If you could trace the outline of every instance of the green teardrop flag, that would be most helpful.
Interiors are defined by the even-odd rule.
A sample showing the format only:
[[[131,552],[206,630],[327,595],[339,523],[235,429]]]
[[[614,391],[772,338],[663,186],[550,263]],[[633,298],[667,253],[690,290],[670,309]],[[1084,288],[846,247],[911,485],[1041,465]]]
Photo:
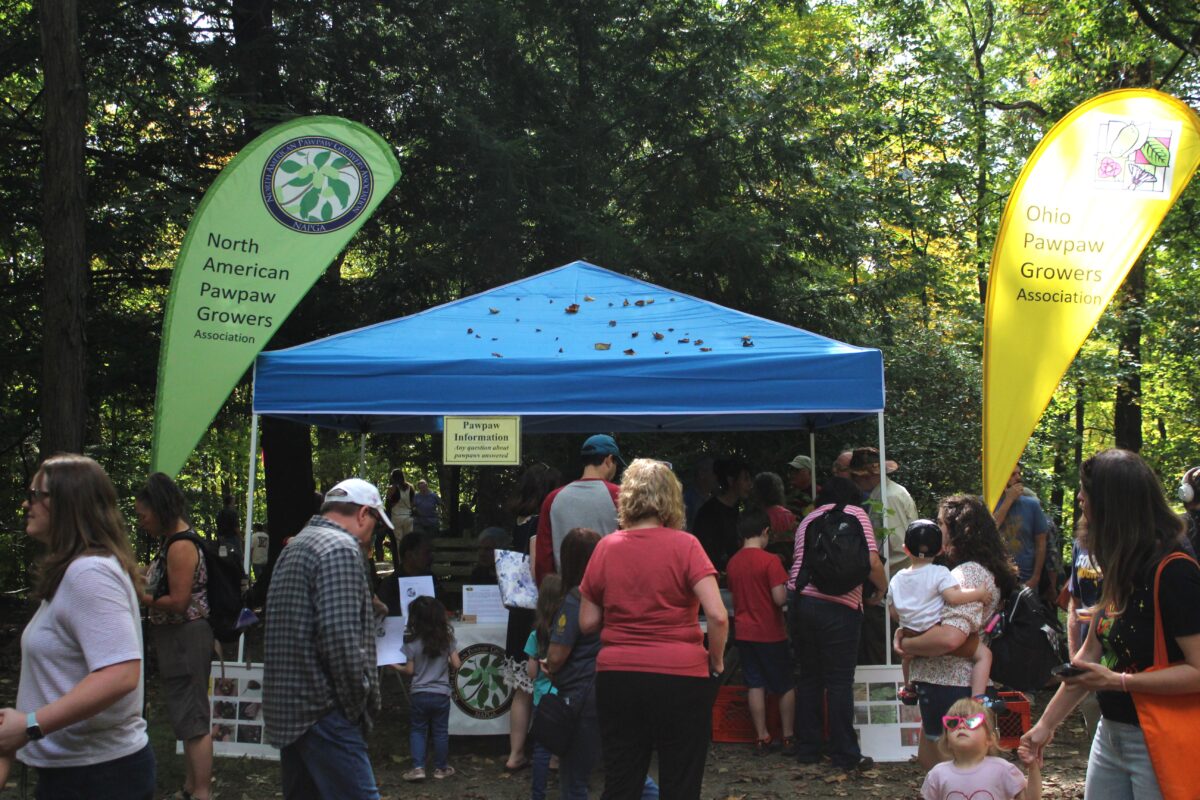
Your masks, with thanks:
[[[398,181],[400,167],[388,143],[365,126],[337,117],[303,117],[277,126],[250,142],[223,170],[206,193],[187,232],[173,273],[164,323],[155,408],[152,469],[176,475],[241,376],[309,289]]]

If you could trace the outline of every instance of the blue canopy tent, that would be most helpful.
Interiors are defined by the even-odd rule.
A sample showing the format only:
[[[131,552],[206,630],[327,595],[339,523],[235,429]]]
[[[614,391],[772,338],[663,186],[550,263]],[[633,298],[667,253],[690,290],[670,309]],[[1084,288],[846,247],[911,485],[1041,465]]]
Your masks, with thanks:
[[[704,301],[583,262],[575,263],[406,317],[257,356],[254,380],[253,412],[320,426],[363,432],[437,432],[443,415],[520,415],[524,432],[673,431],[776,429],[811,430],[881,412],[885,406],[881,351],[860,348]]]
[[[877,414],[881,463],[886,459],[883,418],[885,393],[882,354],[728,308],[583,262],[577,262],[421,312],[287,349],[260,353],[254,366],[251,465],[256,463],[258,415],[267,415],[318,426],[367,433],[440,432],[444,415],[518,415],[524,433],[667,432],[729,430],[801,430],[809,432],[809,449],[815,464],[815,430]],[[253,467],[248,490],[254,491]]]

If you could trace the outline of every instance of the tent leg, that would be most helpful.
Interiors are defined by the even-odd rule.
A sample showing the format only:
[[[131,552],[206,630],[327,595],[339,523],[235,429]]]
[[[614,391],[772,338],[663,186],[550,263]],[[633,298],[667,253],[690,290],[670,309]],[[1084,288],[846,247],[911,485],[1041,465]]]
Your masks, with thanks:
[[[810,456],[813,466],[810,477],[810,491],[815,501],[815,489],[817,484],[816,467],[815,432],[810,430],[809,435],[809,442]]]
[[[244,572],[249,576],[251,564],[252,523],[254,508],[254,497],[256,485],[256,467],[258,444],[258,414],[253,414],[251,423],[247,489],[246,513],[244,526],[243,565]],[[242,662],[244,658],[245,642],[245,633],[239,636],[237,662]]]
[[[878,423],[878,440],[880,479],[880,500],[883,507],[881,511],[881,518],[886,522],[888,483],[886,464],[886,452],[884,414],[881,410],[877,415]],[[884,613],[884,628],[885,638],[884,645],[886,664],[890,666],[893,662],[891,620],[889,614]],[[890,561],[890,536],[883,536],[883,549],[884,557]],[[885,577],[888,569],[885,565]]]

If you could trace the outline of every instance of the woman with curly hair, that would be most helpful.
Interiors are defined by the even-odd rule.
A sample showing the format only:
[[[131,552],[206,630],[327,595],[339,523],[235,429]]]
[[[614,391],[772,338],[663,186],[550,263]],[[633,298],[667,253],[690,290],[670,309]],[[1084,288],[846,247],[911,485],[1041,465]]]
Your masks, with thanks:
[[[681,485],[665,462],[638,458],[625,470],[618,501],[618,519],[621,529],[606,536],[596,548],[581,586],[580,628],[586,632],[600,631],[602,648],[597,661],[596,689],[605,772],[604,798],[640,798],[652,752],[657,750],[662,797],[698,798],[711,734],[712,707],[718,687],[712,676],[721,674],[729,620],[718,589],[715,570],[697,537],[679,529],[685,521]],[[697,620],[701,606],[707,620],[708,647]]]
[[[21,636],[21,671],[15,707],[0,711],[0,788],[7,780],[13,756],[38,770],[37,799],[72,798],[151,800],[155,791],[155,761],[143,717],[143,646],[136,588],[142,584],[112,482],[96,462],[82,455],[62,454],[47,458],[32,479],[24,505],[27,535],[45,547],[46,554],[39,563],[34,593],[41,603]]]
[[[957,495],[942,500],[937,519],[943,534],[943,556],[949,560],[953,575],[964,589],[986,588],[990,596],[989,601],[945,606],[941,624],[917,636],[901,637],[897,631],[896,648],[902,655],[913,656],[909,675],[916,687],[924,734],[919,743],[918,760],[925,769],[930,769],[943,758],[936,747],[942,733],[942,718],[955,701],[970,696],[971,659],[952,655],[972,634],[978,634],[996,612],[1002,600],[1018,588],[1016,569],[1004,549],[991,513],[977,496]]]

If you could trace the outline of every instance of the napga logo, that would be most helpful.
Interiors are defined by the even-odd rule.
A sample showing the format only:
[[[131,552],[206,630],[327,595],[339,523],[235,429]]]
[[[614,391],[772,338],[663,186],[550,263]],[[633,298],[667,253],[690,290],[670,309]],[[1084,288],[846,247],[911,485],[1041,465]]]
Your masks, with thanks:
[[[268,210],[275,219],[287,227],[302,233],[328,233],[349,225],[362,214],[371,199],[374,183],[368,164],[355,150],[332,138],[312,136],[293,139],[279,146],[266,161],[261,178],[262,196]]]
[[[461,666],[452,679],[453,701],[468,716],[482,720],[492,719],[505,713],[511,705],[513,692],[504,679],[504,666],[507,658],[504,649],[489,643],[476,643],[459,650]]]

